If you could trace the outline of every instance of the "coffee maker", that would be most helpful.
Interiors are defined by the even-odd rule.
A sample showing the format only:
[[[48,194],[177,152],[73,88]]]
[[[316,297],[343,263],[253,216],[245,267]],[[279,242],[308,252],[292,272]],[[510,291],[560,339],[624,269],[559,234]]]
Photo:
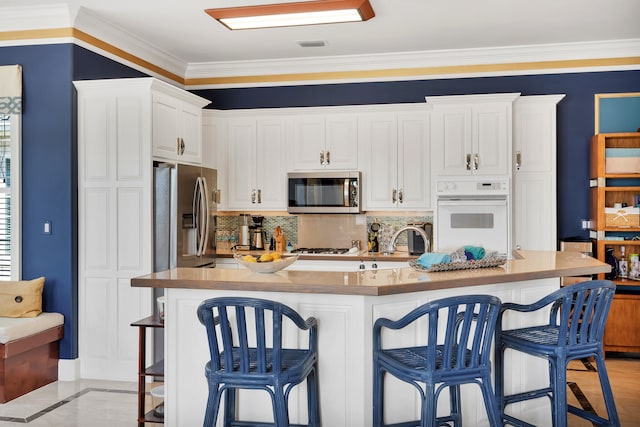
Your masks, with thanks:
[[[266,233],[264,230],[262,225],[264,218],[263,216],[252,216],[253,223],[250,227],[251,235],[251,250],[265,250]]]

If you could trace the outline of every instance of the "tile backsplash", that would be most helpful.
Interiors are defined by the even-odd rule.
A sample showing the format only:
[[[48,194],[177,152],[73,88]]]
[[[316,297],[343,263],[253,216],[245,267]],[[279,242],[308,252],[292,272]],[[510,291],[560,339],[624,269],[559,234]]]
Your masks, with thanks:
[[[294,247],[351,247],[351,240],[361,240],[361,247],[365,247],[367,240],[367,232],[371,223],[376,222],[382,225],[388,225],[396,230],[412,222],[433,222],[432,214],[410,216],[357,215],[304,214],[300,215],[264,216],[263,226],[269,243],[276,226],[281,226],[286,241],[291,243]],[[217,217],[217,241],[229,241],[232,245],[237,242],[239,228],[238,223],[239,215],[222,215]],[[407,233],[402,233],[398,239],[398,246],[407,246]]]

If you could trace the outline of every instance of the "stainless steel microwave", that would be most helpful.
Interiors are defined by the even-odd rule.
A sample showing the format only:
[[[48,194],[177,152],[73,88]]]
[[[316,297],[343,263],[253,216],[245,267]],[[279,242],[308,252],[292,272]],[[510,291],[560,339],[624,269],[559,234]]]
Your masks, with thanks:
[[[329,172],[312,172],[288,173],[288,212],[293,213],[361,213],[360,197],[361,187],[361,171],[348,171],[342,172],[333,171]]]

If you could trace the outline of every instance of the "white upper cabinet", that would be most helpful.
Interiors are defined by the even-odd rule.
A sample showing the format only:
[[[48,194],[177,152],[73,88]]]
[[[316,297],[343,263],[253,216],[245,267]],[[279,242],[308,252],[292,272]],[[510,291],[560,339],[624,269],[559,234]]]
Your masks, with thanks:
[[[219,196],[218,210],[226,210],[228,205],[228,163],[227,128],[227,121],[219,115],[217,111],[209,110],[204,110],[203,115],[202,138],[203,138],[202,149],[202,166],[217,170],[217,181]]]
[[[263,118],[248,117],[246,118],[233,118],[228,121],[228,153],[229,161],[228,174],[228,210],[286,210],[286,121],[283,117]]]
[[[358,166],[358,153],[357,116],[346,114],[328,114],[324,115],[301,115],[292,118],[292,132],[289,143],[289,151],[291,153],[290,170],[323,170],[327,169],[342,170],[355,170]]]
[[[167,84],[158,81],[154,84],[152,93],[153,135],[153,158],[172,160],[183,163],[202,164],[202,108],[211,102],[209,101]]]
[[[430,209],[430,194],[429,141],[428,114],[425,110],[417,112],[391,112],[363,114],[359,118],[359,147],[363,178],[363,206],[365,210],[404,209],[421,210]]]
[[[427,105],[432,106],[431,121],[432,159],[431,163],[433,176],[470,175],[511,175],[512,121],[512,106],[519,93],[500,94],[448,96],[426,97]]]

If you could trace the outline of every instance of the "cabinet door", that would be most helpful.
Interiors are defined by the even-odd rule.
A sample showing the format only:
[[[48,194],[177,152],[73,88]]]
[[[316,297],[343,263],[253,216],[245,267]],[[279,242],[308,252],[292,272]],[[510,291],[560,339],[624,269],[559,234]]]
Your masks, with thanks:
[[[432,113],[431,139],[433,143],[431,166],[435,176],[442,175],[467,175],[471,173],[467,166],[467,162],[471,160],[472,149],[471,138],[471,108],[466,105],[444,105],[435,107]]]
[[[286,200],[287,196],[286,189],[287,182],[286,155],[286,123],[284,119],[258,119],[257,124],[256,169],[256,174],[259,203],[254,209],[279,210],[286,210]]]
[[[293,135],[290,144],[289,151],[292,155],[290,168],[294,170],[311,170],[324,169],[324,164],[320,158],[324,159],[325,143],[325,126],[324,117],[320,116],[299,116],[293,118],[292,122],[293,130]]]
[[[179,121],[180,109],[179,102],[175,99],[165,94],[154,92],[152,96],[153,132],[153,156],[166,159],[177,159],[179,154]]]
[[[517,176],[514,182],[513,199],[515,207],[513,220],[515,233],[515,249],[534,250],[556,250],[557,244],[556,240],[555,181],[549,174],[522,174]]]
[[[514,247],[529,250],[557,250],[556,201],[556,105],[565,95],[546,95],[542,96],[519,97],[513,104],[514,151],[513,174],[514,179],[513,190],[514,216],[513,220],[514,240]]]
[[[358,169],[357,130],[357,117],[348,115],[337,115],[335,116],[327,116],[325,123],[325,169],[348,170]]]
[[[217,184],[220,196],[220,201],[218,205],[218,210],[226,210],[228,205],[228,161],[227,138],[226,134],[227,130],[227,125],[224,119],[213,116],[205,111],[203,118],[202,135],[203,139],[202,150],[202,163],[204,167],[217,169]]]
[[[398,187],[398,207],[408,209],[427,209],[431,206],[430,199],[431,173],[429,165],[429,155],[430,151],[428,121],[426,113],[418,113],[416,114],[403,114],[398,117]]]
[[[228,208],[233,210],[236,209],[256,209],[254,202],[256,201],[257,194],[256,181],[256,123],[255,119],[235,119],[228,122],[228,152],[229,158],[228,193]]]
[[[505,102],[474,105],[472,109],[472,150],[471,155],[472,173],[476,175],[504,175],[509,173],[510,157],[510,141],[509,137],[511,108]],[[477,163],[477,167],[473,163]]]
[[[180,134],[179,136],[184,143],[184,147],[181,151],[179,158],[181,162],[195,164],[199,165],[202,164],[202,109],[182,102],[179,113],[180,127]]]
[[[397,182],[398,170],[397,155],[398,135],[396,114],[372,114],[360,117],[359,132],[362,165],[363,183],[363,206],[365,210],[397,208],[397,193],[398,189]]]

